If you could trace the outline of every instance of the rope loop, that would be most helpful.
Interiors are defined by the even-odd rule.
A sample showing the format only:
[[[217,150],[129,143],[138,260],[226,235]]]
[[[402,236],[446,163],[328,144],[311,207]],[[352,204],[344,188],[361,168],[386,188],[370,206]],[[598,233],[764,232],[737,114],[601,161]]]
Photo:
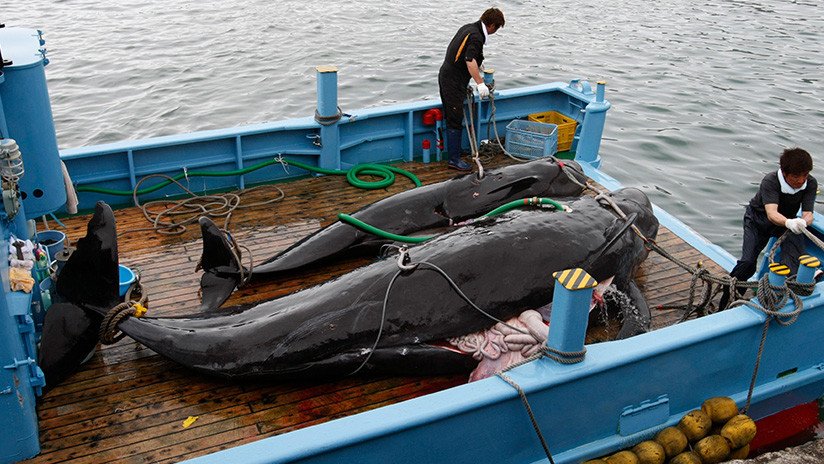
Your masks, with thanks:
[[[557,362],[564,364],[575,364],[581,362],[585,359],[585,355],[587,351],[585,346],[583,350],[574,352],[568,352],[555,349],[545,345],[542,350],[543,351],[543,355]]]
[[[146,311],[147,294],[145,296],[139,277],[126,293],[125,300],[115,306],[104,316],[99,332],[99,337],[101,344],[108,345],[115,343],[123,338],[126,335],[118,329],[118,325],[129,316],[142,317]],[[141,296],[136,300],[132,298],[132,293],[136,292]]]
[[[325,126],[329,126],[334,124],[340,120],[343,115],[341,108],[337,105],[337,113],[333,115],[327,116],[321,116],[316,108],[314,117],[315,121],[321,125]]]
[[[739,300],[733,303],[742,303],[756,310],[763,312],[766,316],[763,326],[755,364],[748,392],[746,403],[741,413],[746,414],[750,406],[760,364],[769,327],[772,320],[783,326],[788,326],[796,322],[803,309],[803,303],[800,298],[791,287],[798,285],[803,291],[806,285],[795,282],[795,276],[789,277],[783,286],[776,286],[769,283],[768,275],[766,274],[759,280],[757,294],[760,304],[745,300]],[[788,303],[789,299],[793,300],[795,306],[793,311],[785,312],[778,311]]]

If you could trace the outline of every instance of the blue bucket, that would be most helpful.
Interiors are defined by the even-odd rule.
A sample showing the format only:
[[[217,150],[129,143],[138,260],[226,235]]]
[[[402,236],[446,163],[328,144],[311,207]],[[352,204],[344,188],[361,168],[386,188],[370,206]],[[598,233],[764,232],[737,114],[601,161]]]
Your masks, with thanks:
[[[63,232],[55,230],[46,230],[35,233],[35,238],[36,242],[46,247],[48,252],[50,261],[55,259],[57,255],[64,247],[66,236]]]
[[[125,296],[129,288],[135,281],[136,277],[134,272],[129,268],[123,265],[119,265],[119,294],[121,297]]]

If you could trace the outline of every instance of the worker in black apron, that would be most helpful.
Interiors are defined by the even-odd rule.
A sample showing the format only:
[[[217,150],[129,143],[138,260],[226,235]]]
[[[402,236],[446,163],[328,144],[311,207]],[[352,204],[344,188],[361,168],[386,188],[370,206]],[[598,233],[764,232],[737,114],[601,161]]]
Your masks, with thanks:
[[[446,149],[449,154],[448,167],[462,171],[469,171],[472,167],[461,159],[461,149],[463,122],[463,111],[464,101],[467,95],[467,85],[470,79],[475,80],[480,98],[487,98],[490,92],[483,80],[481,69],[483,61],[483,47],[489,35],[493,34],[505,24],[504,14],[498,8],[490,8],[483,13],[479,21],[462,26],[451,41],[447,49],[444,62],[439,71],[439,89],[445,115],[447,129],[446,138]]]

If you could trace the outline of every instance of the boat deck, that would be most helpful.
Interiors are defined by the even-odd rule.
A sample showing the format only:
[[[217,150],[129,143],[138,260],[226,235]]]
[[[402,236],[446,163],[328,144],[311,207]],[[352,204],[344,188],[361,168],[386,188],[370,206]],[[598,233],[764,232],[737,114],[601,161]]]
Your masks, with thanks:
[[[128,338],[100,348],[91,360],[62,384],[48,391],[38,404],[42,453],[26,463],[175,462],[434,392],[465,382],[467,376],[350,378],[324,383],[313,382],[233,381],[213,378],[184,369]],[[401,177],[388,189],[367,191],[350,187],[341,175],[308,178],[278,185],[287,196],[279,203],[236,210],[229,226],[238,242],[251,248],[253,257],[259,261],[335,220],[337,212],[352,212],[367,204],[410,187],[409,181]],[[198,226],[191,226],[183,235],[167,236],[144,230],[149,224],[138,208],[115,210],[118,230],[126,233],[119,240],[121,263],[141,271],[152,315],[187,314],[197,309],[200,273],[194,272],[201,250]],[[682,313],[675,309],[654,309],[687,303],[691,276],[656,253],[651,253],[637,279],[654,314],[652,325],[656,329],[676,322]],[[238,290],[227,304],[249,303],[292,292],[302,287],[317,284],[367,261],[353,260],[322,271],[306,271],[290,278],[256,284]],[[701,260],[713,272],[721,268],[663,227],[656,242],[675,256],[691,264]],[[456,174],[441,163],[407,163],[400,166],[413,172],[426,184],[444,180]],[[70,241],[84,236],[88,215],[64,220]],[[243,198],[246,205],[278,194],[270,189],[250,192]],[[491,167],[508,162],[500,158],[485,165]],[[190,415],[198,419],[188,427],[183,423]]]

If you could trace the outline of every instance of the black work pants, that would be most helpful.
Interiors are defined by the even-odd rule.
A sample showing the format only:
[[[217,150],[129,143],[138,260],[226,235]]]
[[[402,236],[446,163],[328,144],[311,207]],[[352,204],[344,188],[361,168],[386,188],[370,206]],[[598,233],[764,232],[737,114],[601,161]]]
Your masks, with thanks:
[[[759,254],[765,248],[771,237],[777,237],[783,234],[787,229],[771,223],[765,218],[760,218],[748,205],[744,217],[742,255],[736,265],[730,273],[730,275],[741,281],[746,281],[755,273]],[[781,244],[779,262],[790,268],[790,276],[797,273],[799,257],[804,253],[804,235],[791,233]]]
[[[444,110],[444,115],[447,128],[460,130],[463,126],[464,104],[467,94],[467,84],[468,80],[452,76],[448,73],[442,72],[439,75],[439,90]]]

